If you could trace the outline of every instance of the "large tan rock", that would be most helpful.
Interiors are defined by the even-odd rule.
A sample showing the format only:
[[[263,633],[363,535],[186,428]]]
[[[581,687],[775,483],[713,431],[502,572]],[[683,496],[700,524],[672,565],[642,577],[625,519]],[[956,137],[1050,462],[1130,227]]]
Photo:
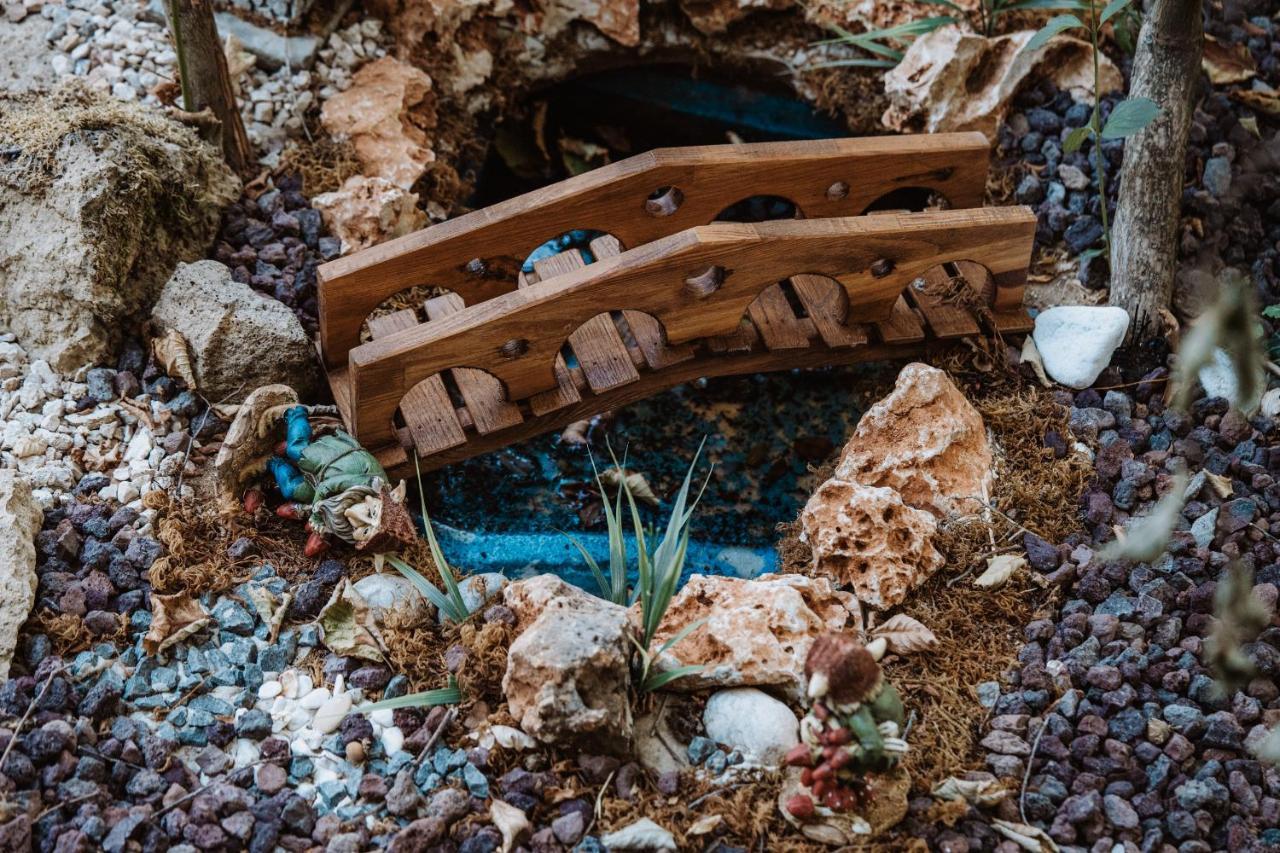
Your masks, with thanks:
[[[832,478],[821,485],[807,503],[800,516],[801,538],[811,546],[814,573],[839,585],[851,587],[858,600],[872,607],[883,609],[901,603],[911,589],[922,583],[943,565],[945,559],[931,544],[938,522],[928,511],[907,506],[896,491]]]
[[[971,512],[980,506],[978,502],[989,496],[993,478],[993,456],[982,417],[943,371],[921,363],[910,363],[900,371],[893,392],[863,414],[854,433],[846,445],[834,474],[837,479],[896,490],[908,506],[927,510],[938,516]]]
[[[151,316],[158,328],[178,331],[189,345],[198,388],[207,398],[239,403],[260,386],[278,384],[289,386],[305,398],[319,386],[319,368],[312,344],[294,313],[284,304],[253,291],[248,285],[234,280],[225,265],[211,259],[180,265],[163,289]]]
[[[653,641],[657,648],[689,624],[706,619],[705,623],[660,656],[654,667],[660,672],[687,665],[703,665],[703,670],[672,682],[671,689],[685,691],[744,686],[765,687],[796,701],[803,696],[804,660],[814,639],[824,631],[860,631],[862,614],[853,595],[835,590],[829,580],[798,575],[766,575],[753,580],[694,574],[673,599]],[[631,610],[634,623],[639,624],[638,605]]]
[[[1077,99],[1092,98],[1093,78],[1093,53],[1088,42],[1061,35],[1039,49],[1022,51],[1034,33],[1028,29],[990,39],[949,25],[914,40],[901,62],[885,74],[885,91],[891,104],[881,120],[889,129],[907,132],[981,131],[992,141],[1014,97],[1028,78],[1052,81],[1058,88],[1070,91]],[[1123,81],[1119,71],[1105,56],[1099,55],[1102,94],[1121,88]]]
[[[754,12],[786,10],[798,4],[793,0],[680,0],[680,7],[699,31],[709,34],[723,33],[733,23]]]
[[[362,67],[355,75],[351,87],[329,99],[324,105],[321,116],[323,125],[332,135],[349,138],[366,176],[384,178],[404,190],[409,190],[435,158],[426,131],[434,128],[436,120],[431,79],[420,69],[391,57],[384,57]]]
[[[629,698],[631,646],[627,636],[629,629],[627,609],[584,593],[542,597],[540,610],[531,622],[520,621],[525,627],[508,649],[508,662],[502,685],[510,712],[523,730],[543,743],[620,754],[629,751],[633,735],[633,722]],[[548,592],[553,583],[541,588]],[[534,612],[525,607],[524,615]]]
[[[320,212],[327,229],[341,240],[343,254],[348,254],[415,231],[425,226],[429,217],[417,207],[418,195],[394,184],[385,178],[357,175],[349,178],[338,190],[315,196],[311,202]]]
[[[216,234],[222,208],[237,198],[241,183],[221,160],[220,152],[188,128],[158,113],[93,92],[80,84],[69,84],[50,94],[0,94],[0,150],[22,151],[22,156],[6,161],[5,179],[0,182],[0,324],[15,334],[33,360],[42,359],[60,373],[70,373],[86,364],[112,361],[125,332],[143,319],[177,263],[202,258]]]
[[[35,601],[37,585],[35,540],[43,520],[43,513],[33,497],[29,484],[12,470],[1,470],[0,475],[0,683],[7,679],[20,628],[27,618]]]
[[[512,582],[503,589],[503,604],[516,614],[518,631],[531,625],[552,602],[556,602],[557,606],[578,609],[589,609],[598,598],[552,574],[542,574]]]

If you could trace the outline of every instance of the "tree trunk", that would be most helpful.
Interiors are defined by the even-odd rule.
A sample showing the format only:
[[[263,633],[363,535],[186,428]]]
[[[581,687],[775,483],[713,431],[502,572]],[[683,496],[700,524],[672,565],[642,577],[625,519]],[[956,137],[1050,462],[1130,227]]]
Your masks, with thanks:
[[[212,0],[165,0],[166,11],[178,59],[184,110],[193,114],[208,108],[220,125],[220,142],[226,162],[239,174],[244,175],[252,164],[252,150],[238,109],[228,72],[226,60],[213,17]]]
[[[1148,97],[1160,106],[1160,113],[1152,123],[1126,141],[1111,246],[1111,304],[1125,308],[1131,315],[1130,340],[1138,340],[1160,332],[1160,311],[1170,306],[1177,260],[1176,241],[1184,182],[1186,144],[1199,81],[1203,39],[1202,0],[1155,0],[1145,16],[1136,49],[1129,97]]]

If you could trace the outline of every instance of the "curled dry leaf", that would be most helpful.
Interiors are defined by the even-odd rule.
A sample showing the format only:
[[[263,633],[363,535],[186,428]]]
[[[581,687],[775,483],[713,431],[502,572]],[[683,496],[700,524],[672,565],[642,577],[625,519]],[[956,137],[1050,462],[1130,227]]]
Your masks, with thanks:
[[[886,642],[888,652],[900,655],[923,651],[937,644],[937,638],[931,630],[919,621],[904,613],[898,613],[870,632],[873,638],[883,638]]]
[[[1202,57],[1202,67],[1213,85],[1226,85],[1244,82],[1256,76],[1256,65],[1247,46],[1243,44],[1225,45],[1209,35],[1205,35]]]
[[[331,598],[317,618],[324,643],[335,654],[359,657],[371,661],[382,662],[384,658],[378,641],[372,609],[344,577],[335,589]]]
[[[654,492],[643,474],[632,470],[613,467],[601,472],[600,478],[604,484],[616,488],[621,486],[624,479],[631,493],[636,499],[656,506],[660,505],[660,500]]]
[[[1059,848],[1055,841],[1041,829],[1025,824],[997,819],[992,821],[993,828],[1025,850],[1031,853],[1058,853]]]
[[[493,799],[490,804],[490,818],[501,834],[503,839],[501,850],[505,853],[509,853],[515,846],[520,837],[529,831],[531,827],[525,812],[517,807],[497,799]]]
[[[625,827],[606,835],[601,839],[605,847],[610,850],[646,851],[674,851],[678,849],[674,836],[667,830],[648,818],[642,818]]]
[[[211,619],[198,602],[187,591],[169,595],[151,594],[152,619],[148,632],[143,640],[143,647],[148,655],[155,656],[169,647],[193,635],[210,623]]]
[[[1041,385],[1047,388],[1052,384],[1046,375],[1042,358],[1032,337],[1028,335],[1024,340],[1020,362],[1030,364]]]
[[[935,798],[950,801],[962,800],[978,807],[985,807],[995,805],[1008,796],[1009,792],[993,777],[977,779],[962,779],[952,776],[934,785],[931,792]]]
[[[591,420],[579,420],[568,424],[562,432],[560,438],[560,442],[573,446],[585,446],[589,443],[587,435],[591,424]]]
[[[188,343],[183,335],[175,329],[170,329],[163,336],[153,339],[153,353],[167,375],[183,380],[194,391],[198,386]]]
[[[1231,478],[1223,475],[1205,471],[1206,480],[1218,497],[1224,499],[1230,498],[1233,494],[1233,490]]]
[[[1026,559],[1019,555],[997,555],[987,559],[987,569],[974,582],[974,586],[983,589],[998,589],[1008,582],[1014,573],[1026,565]]]

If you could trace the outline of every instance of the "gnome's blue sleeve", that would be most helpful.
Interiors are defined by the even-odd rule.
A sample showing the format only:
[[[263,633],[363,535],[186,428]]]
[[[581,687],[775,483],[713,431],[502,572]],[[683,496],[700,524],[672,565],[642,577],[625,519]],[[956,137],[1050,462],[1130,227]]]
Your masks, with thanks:
[[[286,428],[285,455],[291,460],[295,462],[299,460],[303,452],[312,443],[312,434],[306,409],[302,406],[296,406],[289,409],[285,414]]]

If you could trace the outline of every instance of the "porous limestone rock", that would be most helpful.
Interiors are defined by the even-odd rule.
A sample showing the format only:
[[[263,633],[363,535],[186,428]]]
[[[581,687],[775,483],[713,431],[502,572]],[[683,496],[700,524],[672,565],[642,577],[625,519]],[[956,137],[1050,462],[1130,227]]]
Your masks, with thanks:
[[[1021,31],[989,39],[948,25],[914,40],[900,63],[884,74],[885,91],[890,103],[881,121],[892,130],[911,132],[981,131],[993,142],[1012,100],[1028,76],[1047,79],[1079,99],[1092,98],[1093,55],[1090,43],[1064,35],[1053,39],[1039,49],[1023,51],[1034,31]],[[1099,71],[1103,95],[1122,86],[1124,82],[1117,68],[1101,53]]]
[[[503,686],[510,712],[522,730],[544,743],[619,754],[629,751],[634,731],[629,696],[631,646],[628,637],[628,613],[624,607],[584,594],[550,598],[510,646]]]
[[[703,713],[703,722],[707,737],[730,748],[741,752],[746,762],[765,767],[780,767],[788,750],[799,743],[799,722],[795,714],[785,703],[755,688],[734,688],[715,692],[709,697]]]
[[[680,7],[699,31],[708,34],[723,33],[733,23],[754,12],[784,10],[797,5],[796,0],[680,0]]]
[[[875,404],[862,417],[845,447],[833,476],[837,479],[869,486],[893,488],[908,506],[929,511],[938,517],[971,512],[990,494],[993,477],[993,455],[982,417],[944,372],[923,363],[910,363],[898,375],[893,392]]]
[[[180,265],[165,286],[153,310],[152,319],[162,330],[177,330],[189,344],[198,388],[207,399],[239,402],[261,385],[283,384],[295,389],[304,398],[318,386],[318,369],[312,345],[293,312],[282,303],[254,292],[248,285],[233,280],[227,267],[215,261],[207,260]]]
[[[552,601],[563,607],[589,609],[597,599],[578,587],[568,583],[554,574],[545,573],[510,583],[503,590],[503,604],[516,614],[518,629],[526,628],[536,620]]]
[[[699,665],[705,668],[670,683],[671,690],[694,691],[721,687],[753,686],[769,688],[793,700],[803,696],[805,658],[814,639],[824,631],[860,631],[862,614],[853,595],[835,590],[828,579],[789,574],[779,575],[767,574],[752,580],[694,574],[673,599],[652,642],[658,648],[682,629],[700,619],[706,622],[661,655],[653,666],[658,673],[687,665]],[[639,623],[639,605],[630,610],[635,624]]]
[[[8,678],[10,663],[16,646],[19,629],[26,620],[35,601],[37,585],[35,540],[43,520],[43,513],[33,497],[30,485],[13,470],[0,470],[0,683]]]
[[[1046,372],[1051,379],[1074,389],[1088,388],[1108,365],[1115,350],[1123,341],[1129,325],[1129,317],[1125,309],[1113,306],[1057,306],[1041,312],[1035,319],[1033,338]]]
[[[944,559],[931,543],[938,523],[928,511],[906,505],[897,491],[887,487],[878,487],[832,478],[818,488],[800,513],[801,537],[812,548],[814,573],[841,585],[849,585],[859,601],[879,609],[891,607],[902,602],[909,591],[925,581],[944,564]]]
[[[348,254],[412,232],[426,226],[429,217],[417,207],[418,198],[416,194],[397,186],[387,179],[358,175],[351,177],[337,190],[315,196],[312,200],[313,207],[320,211],[326,227],[332,234],[340,239],[343,254]]]
[[[409,190],[435,158],[425,131],[434,128],[436,120],[431,78],[418,68],[388,56],[367,64],[356,73],[349,88],[326,101],[321,116],[323,125],[332,135],[349,139],[366,176],[383,178],[403,190]]]
[[[221,209],[239,196],[240,182],[222,161],[220,153],[187,128],[157,112],[120,102],[75,83],[50,93],[0,95],[0,149],[22,151],[0,182],[0,325],[13,332],[33,359],[44,359],[59,373],[69,373],[89,363],[111,362],[126,330],[143,318],[177,262],[201,258],[216,235]]]

